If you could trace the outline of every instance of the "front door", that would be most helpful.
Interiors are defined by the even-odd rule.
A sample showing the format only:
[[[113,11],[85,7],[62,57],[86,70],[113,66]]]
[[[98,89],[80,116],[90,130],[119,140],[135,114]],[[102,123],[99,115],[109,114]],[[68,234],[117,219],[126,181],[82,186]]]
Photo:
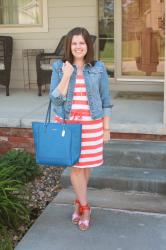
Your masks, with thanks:
[[[159,78],[164,76],[164,35],[164,0],[123,0],[121,9],[122,13],[122,45],[122,58],[121,76],[136,77],[142,76],[146,81],[146,78]]]
[[[117,84],[120,82],[125,84],[130,81],[131,84],[138,81],[149,85],[150,82],[163,82],[164,70],[164,60],[165,40],[164,27],[165,23],[164,0],[99,0],[99,58],[105,62],[109,76],[114,78]]]

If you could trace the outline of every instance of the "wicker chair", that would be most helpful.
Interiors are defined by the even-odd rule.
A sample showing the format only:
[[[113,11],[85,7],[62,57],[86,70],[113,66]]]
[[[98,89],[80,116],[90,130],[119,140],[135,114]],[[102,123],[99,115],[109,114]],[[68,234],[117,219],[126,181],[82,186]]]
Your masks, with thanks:
[[[0,84],[6,86],[6,96],[9,96],[9,86],[10,82],[11,64],[13,48],[13,38],[9,36],[0,36]]]
[[[38,91],[38,95],[40,96],[42,95],[41,91],[42,85],[49,84],[50,84],[52,71],[52,64],[56,59],[60,59],[63,57],[64,49],[64,41],[66,36],[63,36],[60,40],[59,44],[57,46],[56,50],[52,53],[42,53],[37,55],[36,58],[36,65],[37,77]],[[92,35],[91,36],[92,42],[94,43],[96,39],[96,36]]]

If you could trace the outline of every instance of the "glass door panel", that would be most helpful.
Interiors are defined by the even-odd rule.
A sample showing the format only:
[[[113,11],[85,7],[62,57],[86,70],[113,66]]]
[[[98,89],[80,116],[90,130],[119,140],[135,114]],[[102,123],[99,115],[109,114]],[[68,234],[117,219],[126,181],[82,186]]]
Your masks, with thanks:
[[[105,63],[107,70],[108,73],[110,77],[114,77],[114,0],[99,0],[99,59],[100,59]]]
[[[122,0],[122,76],[164,76],[164,52],[165,48],[164,41],[164,24],[165,17],[164,10],[164,0]]]

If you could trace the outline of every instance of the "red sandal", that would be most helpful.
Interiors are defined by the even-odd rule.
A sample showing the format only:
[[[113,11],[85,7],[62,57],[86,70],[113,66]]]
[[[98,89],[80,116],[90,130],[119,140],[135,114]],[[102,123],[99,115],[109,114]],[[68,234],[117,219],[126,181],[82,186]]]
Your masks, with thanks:
[[[81,231],[85,231],[89,228],[90,222],[90,218],[88,219],[81,219],[81,217],[78,223],[79,227],[79,228]],[[80,209],[80,214],[83,215],[85,211],[89,211],[90,215],[91,213],[91,209],[89,205],[87,204],[83,206],[81,204]]]
[[[81,205],[79,200],[77,198],[74,203],[76,206],[76,203],[79,207],[79,214],[75,212],[73,213],[72,218],[72,223],[76,225],[79,223],[81,213],[80,215],[80,207]]]

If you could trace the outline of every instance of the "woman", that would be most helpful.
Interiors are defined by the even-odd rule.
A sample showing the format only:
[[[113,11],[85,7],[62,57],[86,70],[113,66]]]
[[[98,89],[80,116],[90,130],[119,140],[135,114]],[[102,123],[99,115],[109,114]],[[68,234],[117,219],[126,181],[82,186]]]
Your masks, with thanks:
[[[76,27],[69,32],[66,37],[64,55],[63,60],[57,60],[53,65],[53,70],[50,89],[50,97],[54,106],[54,110],[56,114],[55,118],[56,122],[61,122],[63,115],[63,110],[65,113],[65,118],[82,124],[82,134],[81,155],[78,163],[71,168],[71,182],[76,195],[75,208],[72,218],[72,224],[78,224],[79,230],[87,230],[89,227],[91,209],[88,203],[87,191],[87,187],[91,172],[91,168],[99,166],[103,164],[103,142],[105,143],[109,141],[110,137],[110,109],[111,107],[109,91],[109,83],[107,74],[103,63],[99,61],[94,61],[94,56],[93,45],[88,31],[84,28]],[[62,107],[63,104],[64,110]]]

